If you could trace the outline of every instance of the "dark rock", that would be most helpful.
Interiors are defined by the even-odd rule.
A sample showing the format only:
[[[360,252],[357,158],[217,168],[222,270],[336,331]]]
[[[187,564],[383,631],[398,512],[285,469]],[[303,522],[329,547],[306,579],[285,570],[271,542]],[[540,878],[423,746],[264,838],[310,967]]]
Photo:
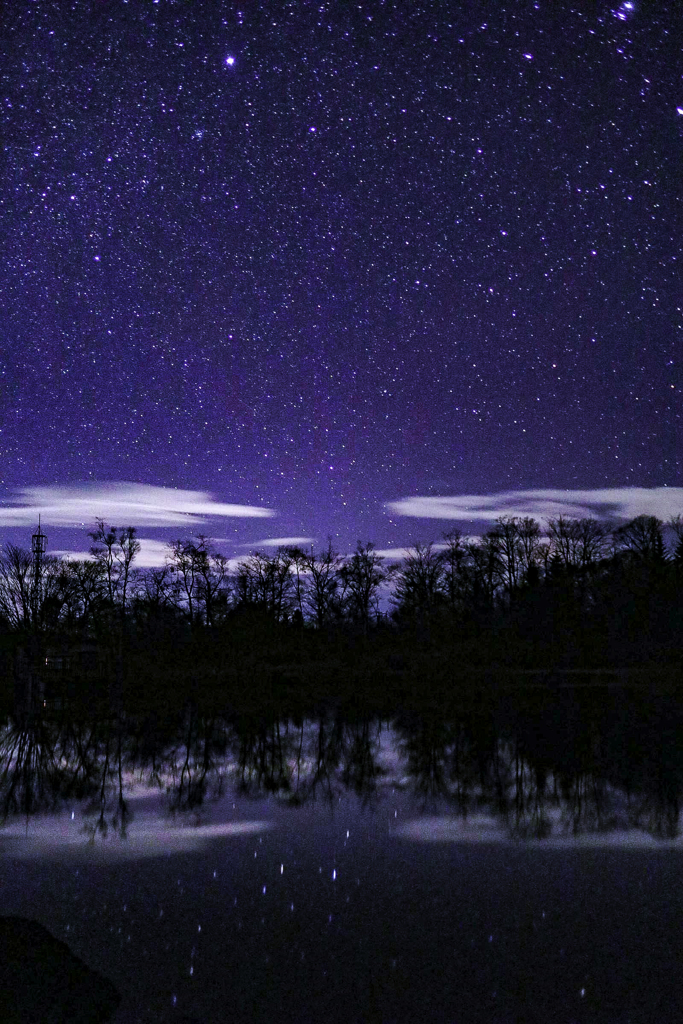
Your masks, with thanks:
[[[3,1024],[103,1024],[111,1019],[120,1001],[120,995],[111,982],[91,969],[70,951],[67,945],[56,939],[39,923],[24,917],[0,917],[0,1019]]]

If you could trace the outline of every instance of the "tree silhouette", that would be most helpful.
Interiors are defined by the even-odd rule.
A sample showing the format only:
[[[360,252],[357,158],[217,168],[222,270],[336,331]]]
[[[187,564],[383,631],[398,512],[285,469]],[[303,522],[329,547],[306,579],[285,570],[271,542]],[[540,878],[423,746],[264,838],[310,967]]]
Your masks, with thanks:
[[[376,553],[374,545],[370,542],[364,545],[358,540],[357,548],[351,558],[345,561],[340,568],[339,573],[344,589],[344,600],[347,611],[351,620],[362,627],[363,632],[367,634],[373,612],[377,614],[380,589],[384,583],[388,582],[392,574],[391,570],[384,568],[384,558]]]

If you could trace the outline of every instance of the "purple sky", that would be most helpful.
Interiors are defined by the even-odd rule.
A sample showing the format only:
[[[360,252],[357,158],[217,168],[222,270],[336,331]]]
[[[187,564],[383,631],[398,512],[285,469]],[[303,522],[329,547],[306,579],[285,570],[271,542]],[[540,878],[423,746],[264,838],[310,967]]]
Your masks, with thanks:
[[[501,511],[586,510],[613,513],[683,511],[680,353],[683,342],[683,22],[674,3],[427,2],[307,3],[16,0],[0,14],[0,116],[2,120],[0,302],[0,537],[27,541],[39,508],[52,548],[84,549],[96,513],[120,526],[133,521],[147,542],[202,532],[217,538],[228,555],[275,538],[333,539],[342,552],[369,538],[383,549],[438,537],[452,525],[480,529]]]

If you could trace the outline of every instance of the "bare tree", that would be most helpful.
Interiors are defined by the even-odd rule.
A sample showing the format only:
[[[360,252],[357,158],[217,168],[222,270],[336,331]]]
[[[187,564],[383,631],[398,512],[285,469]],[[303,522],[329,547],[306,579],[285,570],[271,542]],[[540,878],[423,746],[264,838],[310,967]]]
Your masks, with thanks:
[[[523,517],[518,520],[517,525],[519,562],[523,579],[530,583],[534,577],[538,579],[538,567],[542,559],[542,551],[543,543],[541,529],[539,523],[531,517]]]
[[[487,532],[486,536],[496,549],[497,562],[500,580],[510,602],[514,601],[515,593],[521,579],[522,561],[522,554],[519,536],[519,519],[515,517],[500,516],[496,521],[496,525],[493,530]]]
[[[230,594],[229,579],[229,560],[212,546],[205,536],[200,535],[198,544],[193,546],[193,551],[196,561],[196,589],[198,600],[203,604],[205,621],[208,627],[212,627],[215,623],[219,608],[227,608]]]
[[[119,602],[122,614],[125,614],[129,586],[131,579],[132,564],[140,550],[140,544],[136,537],[136,528],[131,526],[120,528],[110,527],[101,519],[96,519],[97,528],[88,534],[94,542],[90,549],[93,556],[102,568],[106,585],[108,598],[113,605]]]
[[[496,594],[503,572],[503,567],[501,559],[498,534],[494,531],[489,531],[478,541],[470,542],[467,547],[470,577],[470,597],[471,605],[476,608],[489,610],[493,608]]]
[[[295,616],[300,617],[300,622],[303,623],[303,601],[305,589],[305,575],[307,571],[307,556],[303,549],[297,546],[292,546],[284,549],[286,555],[291,561],[291,567],[293,572],[295,584],[294,588],[295,592],[295,605],[296,603]]]
[[[307,555],[304,563],[307,582],[305,594],[306,607],[312,615],[317,627],[323,628],[341,615],[341,594],[342,582],[340,578],[340,570],[343,559],[332,547],[332,541],[329,536],[327,547],[319,553]]]
[[[173,602],[173,570],[171,564],[166,564],[160,567],[153,567],[139,574],[137,578],[136,597],[138,601],[144,603],[152,610],[158,610],[170,606]]]
[[[292,599],[295,583],[292,571],[292,559],[285,548],[279,548],[274,556],[256,552],[239,562],[235,579],[235,596],[238,603],[244,605],[253,604],[261,606],[277,623],[286,619],[292,607]]]
[[[460,532],[455,529],[443,535],[446,546],[439,555],[443,568],[442,586],[448,606],[453,610],[463,608],[471,581],[468,570],[469,552]]]
[[[105,581],[104,568],[99,560],[82,560],[70,559],[62,562],[59,580],[61,591],[61,604],[67,625],[72,628],[78,627],[87,628],[105,593]]]
[[[548,520],[548,534],[550,539],[552,553],[564,570],[576,569],[580,563],[579,550],[580,546],[579,537],[579,520],[570,518],[561,515],[557,518]]]
[[[379,595],[382,585],[391,578],[392,571],[384,568],[384,559],[375,552],[374,545],[370,542],[364,545],[359,541],[353,555],[340,566],[339,574],[345,588],[345,604],[352,620],[362,625],[363,631],[367,633],[372,612],[378,613]]]
[[[590,517],[577,520],[578,526],[579,550],[579,565],[585,571],[594,571],[606,554],[609,541],[609,529],[606,524]]]
[[[52,621],[61,608],[61,562],[52,556],[43,555],[40,564],[40,578],[36,579],[36,566],[32,553],[10,543],[6,545],[0,556],[0,615],[12,629],[42,629],[46,624],[46,613]]]
[[[663,536],[663,530],[664,524],[656,516],[640,515],[613,531],[613,537],[618,548],[630,552],[636,557],[641,560],[653,563],[663,563],[666,558]]]
[[[169,559],[168,564],[174,576],[174,591],[176,604],[186,612],[192,626],[195,621],[195,610],[198,594],[199,561],[205,556],[191,541],[183,541],[179,539],[169,545]]]
[[[679,568],[683,568],[683,516],[679,514],[673,517],[668,521],[667,525],[673,532],[676,539],[674,544],[673,557],[675,565]]]
[[[432,543],[425,545],[418,543],[409,552],[396,572],[396,583],[392,600],[398,612],[422,619],[430,615],[443,601],[443,586],[445,574],[445,563],[438,553],[434,551]]]
[[[134,585],[133,611],[138,625],[177,621],[178,609],[176,583],[172,566],[167,562],[164,566],[146,568],[136,573]]]
[[[557,557],[565,570],[575,572],[593,570],[607,551],[609,531],[606,525],[592,518],[571,518],[560,515],[557,519],[550,519],[548,523],[548,532],[553,556]]]
[[[11,628],[29,627],[32,623],[33,589],[34,585],[32,553],[10,543],[6,545],[0,557],[0,610]]]

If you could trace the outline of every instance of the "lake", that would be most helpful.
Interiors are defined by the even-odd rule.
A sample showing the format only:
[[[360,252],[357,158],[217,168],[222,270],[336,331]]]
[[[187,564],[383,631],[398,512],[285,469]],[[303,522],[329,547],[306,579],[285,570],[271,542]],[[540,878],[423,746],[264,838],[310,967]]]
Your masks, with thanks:
[[[57,811],[9,816],[0,833],[1,911],[36,918],[87,963],[111,979],[124,997],[113,1021],[290,1021],[295,1022],[642,1021],[683,1018],[681,983],[683,842],[678,829],[681,711],[673,697],[615,692],[521,697],[448,716],[413,709],[386,719],[332,710],[298,723],[285,715],[235,720],[222,756],[203,760],[201,746],[177,746],[158,767],[162,789],[149,786],[149,767],[127,761],[123,778],[126,815],[117,817],[117,789],[107,788],[106,805],[63,798]],[[201,804],[177,798],[183,766],[205,778]]]

